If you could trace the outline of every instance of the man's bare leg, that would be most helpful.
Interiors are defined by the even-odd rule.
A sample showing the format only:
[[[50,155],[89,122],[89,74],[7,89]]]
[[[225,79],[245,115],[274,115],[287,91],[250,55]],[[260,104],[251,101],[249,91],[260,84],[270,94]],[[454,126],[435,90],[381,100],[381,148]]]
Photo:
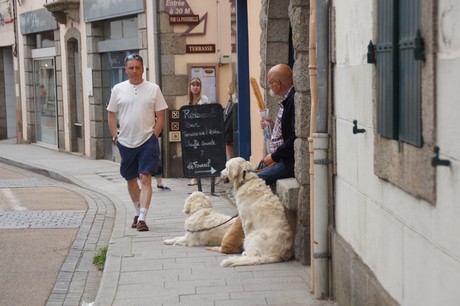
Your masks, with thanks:
[[[135,217],[132,227],[136,227],[140,231],[148,231],[148,228],[145,222],[145,219],[149,208],[152,195],[152,188],[151,184],[152,180],[152,176],[148,174],[140,174],[140,180],[141,186],[139,186],[137,178],[128,181],[128,191],[132,200],[134,206],[136,210],[137,218]],[[136,209],[137,204],[138,209]]]

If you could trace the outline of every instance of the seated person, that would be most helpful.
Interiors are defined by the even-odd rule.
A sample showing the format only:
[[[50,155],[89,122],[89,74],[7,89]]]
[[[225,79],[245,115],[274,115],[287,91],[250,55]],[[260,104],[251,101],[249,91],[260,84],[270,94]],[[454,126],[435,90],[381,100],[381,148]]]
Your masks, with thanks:
[[[293,86],[293,76],[291,68],[284,64],[280,64],[271,68],[268,73],[268,85],[270,88],[270,94],[284,97],[280,103],[280,110],[275,121],[273,129],[272,139],[279,139],[281,134],[282,141],[273,153],[269,153],[262,161],[265,167],[258,172],[258,176],[265,180],[266,184],[270,185],[276,182],[276,180],[284,178],[294,177],[294,142],[296,138],[295,131],[295,116],[294,112],[295,108],[294,101],[295,90]],[[260,122],[262,126],[267,123]]]

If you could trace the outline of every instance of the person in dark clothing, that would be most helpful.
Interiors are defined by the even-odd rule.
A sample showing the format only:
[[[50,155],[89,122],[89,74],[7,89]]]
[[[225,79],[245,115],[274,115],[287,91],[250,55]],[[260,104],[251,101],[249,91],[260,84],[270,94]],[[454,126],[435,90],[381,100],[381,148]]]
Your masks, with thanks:
[[[293,76],[291,68],[284,64],[280,64],[271,68],[268,73],[267,77],[270,90],[270,95],[274,95],[284,97],[280,103],[280,109],[273,125],[273,130],[272,139],[279,139],[281,134],[282,141],[278,146],[274,152],[269,154],[263,158],[262,162],[264,168],[258,172],[258,176],[265,180],[266,184],[270,185],[282,178],[294,177],[294,142],[296,138],[295,131],[295,106],[294,102],[295,90],[293,86]],[[262,129],[267,122],[261,121]]]
[[[234,130],[233,128],[234,122],[233,118],[234,114],[233,87],[231,82],[228,89],[229,99],[226,106],[224,110],[224,130],[226,149],[227,158],[230,159],[234,157],[233,140],[233,134]]]

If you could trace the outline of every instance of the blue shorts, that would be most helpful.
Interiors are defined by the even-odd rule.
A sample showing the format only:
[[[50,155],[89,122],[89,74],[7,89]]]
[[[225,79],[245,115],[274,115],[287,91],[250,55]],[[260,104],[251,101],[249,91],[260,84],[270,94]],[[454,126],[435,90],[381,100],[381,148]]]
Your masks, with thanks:
[[[154,133],[144,144],[136,148],[128,148],[122,145],[118,141],[117,146],[121,156],[120,175],[128,181],[133,179],[139,177],[139,174],[147,174],[154,175],[161,171],[159,143]]]

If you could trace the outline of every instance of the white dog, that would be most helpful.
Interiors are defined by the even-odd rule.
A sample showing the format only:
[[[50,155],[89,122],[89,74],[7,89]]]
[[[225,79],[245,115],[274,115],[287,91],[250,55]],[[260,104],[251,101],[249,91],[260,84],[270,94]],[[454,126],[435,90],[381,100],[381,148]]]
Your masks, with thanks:
[[[219,213],[213,210],[210,198],[203,193],[198,191],[191,194],[185,201],[183,212],[186,214],[185,226],[186,232],[184,236],[164,240],[164,244],[169,245],[198,246],[220,246],[223,238],[225,234],[235,221],[235,218]]]
[[[265,181],[261,179],[253,171],[253,166],[241,157],[231,158],[226,164],[226,168],[220,173],[223,179],[233,183],[235,192],[235,199],[241,220],[245,236],[244,243],[244,251],[242,256],[233,256],[223,260],[220,266],[229,266],[252,265],[271,263],[285,261],[291,259],[293,252],[293,234],[286,216],[284,207],[279,199],[265,183]]]

